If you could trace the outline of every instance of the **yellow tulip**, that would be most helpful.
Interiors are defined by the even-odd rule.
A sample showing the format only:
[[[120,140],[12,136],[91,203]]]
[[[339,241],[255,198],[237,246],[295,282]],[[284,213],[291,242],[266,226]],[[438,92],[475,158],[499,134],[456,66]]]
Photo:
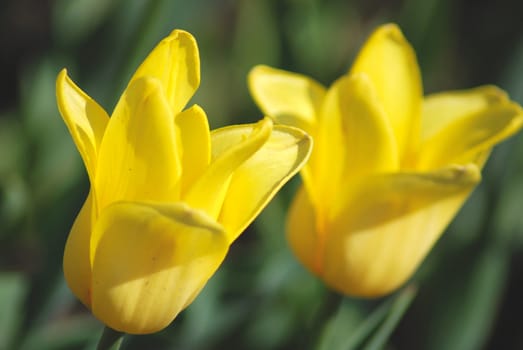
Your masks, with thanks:
[[[480,172],[493,146],[517,132],[522,127],[523,115],[521,107],[508,99],[504,92],[493,86],[485,86],[469,90],[445,92],[423,97],[420,73],[414,51],[395,24],[387,24],[378,28],[364,45],[350,71],[327,88],[305,76],[259,65],[249,73],[249,86],[254,99],[261,109],[280,123],[298,126],[313,136],[315,146],[309,161],[301,171],[303,183],[292,204],[287,223],[287,237],[292,249],[299,260],[330,287],[349,296],[374,297],[389,293],[401,286],[413,273],[480,180]]]
[[[87,199],[73,225],[65,247],[63,266],[66,280],[73,293],[104,323],[115,330],[136,334],[151,333],[163,329],[185,308],[191,303],[222,262],[230,245],[253,220],[284,183],[301,169],[310,152],[312,139],[302,131],[292,127],[276,126],[267,117],[256,124],[222,128],[210,132],[206,115],[198,105],[182,110],[197,88],[200,80],[198,48],[194,39],[188,32],[175,30],[154,49],[134,74],[110,117],[98,104],[73,83],[64,69],[57,77],[58,107],[85,164],[91,186]]]

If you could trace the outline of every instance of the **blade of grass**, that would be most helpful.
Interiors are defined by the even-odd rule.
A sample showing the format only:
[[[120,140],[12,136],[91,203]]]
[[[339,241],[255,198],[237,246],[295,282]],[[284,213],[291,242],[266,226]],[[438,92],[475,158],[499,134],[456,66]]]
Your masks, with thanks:
[[[413,299],[416,294],[417,288],[412,286],[408,286],[395,298],[384,321],[363,349],[366,350],[377,350],[382,349],[404,314],[407,310]]]

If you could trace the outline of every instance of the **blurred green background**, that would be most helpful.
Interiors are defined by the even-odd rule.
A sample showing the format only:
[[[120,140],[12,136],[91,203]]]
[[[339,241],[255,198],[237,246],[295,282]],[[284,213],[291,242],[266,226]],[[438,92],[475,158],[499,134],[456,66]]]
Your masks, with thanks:
[[[68,231],[88,191],[88,182],[83,165],[56,108],[54,82],[59,69],[67,67],[72,78],[110,112],[131,74],[155,44],[176,27],[190,31],[198,41],[201,57],[202,83],[193,100],[205,108],[212,128],[234,123],[253,122],[262,117],[247,93],[246,74],[252,66],[262,63],[310,75],[326,85],[348,69],[360,45],[377,25],[391,21],[399,24],[417,52],[427,93],[493,83],[508,91],[513,99],[523,104],[523,2],[518,0],[332,1],[308,0],[150,0],[2,0],[0,10],[0,349],[93,349],[103,327],[76,301],[64,283],[61,266],[62,253]],[[336,298],[298,264],[287,247],[284,236],[285,211],[300,180],[296,177],[275,199],[252,226],[235,242],[224,264],[197,299],[170,327],[156,335],[126,338],[123,349],[314,349],[331,350],[354,349],[523,349],[523,136],[519,135],[496,148],[484,172],[483,181],[414,277],[411,286],[389,297],[371,301],[345,298],[332,318]]]

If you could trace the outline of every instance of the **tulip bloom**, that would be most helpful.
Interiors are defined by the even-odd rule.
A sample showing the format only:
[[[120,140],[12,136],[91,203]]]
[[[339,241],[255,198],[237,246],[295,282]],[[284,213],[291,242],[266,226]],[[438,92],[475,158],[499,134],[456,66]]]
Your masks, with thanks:
[[[205,112],[197,105],[181,111],[199,85],[199,57],[195,40],[188,32],[175,30],[154,49],[134,74],[110,117],[99,105],[74,84],[63,69],[57,79],[57,97],[59,110],[83,159],[91,185],[88,197],[73,225],[65,247],[64,270],[66,280],[73,293],[105,324],[118,331],[139,334],[155,332],[164,328],[185,308],[191,303],[222,262],[230,245],[253,220],[282,185],[299,170],[308,157],[311,147],[310,137],[296,128],[274,125],[268,117],[253,125],[231,126],[210,132]]]
[[[328,89],[308,77],[263,66],[254,67],[249,76],[249,86],[254,99],[263,111],[280,123],[298,126],[314,137],[314,150],[307,165],[301,170],[303,185],[292,203],[287,224],[287,237],[294,253],[305,266],[332,288],[347,295],[370,297],[380,296],[395,290],[410,277],[480,180],[480,172],[493,146],[518,131],[522,127],[523,116],[521,107],[509,100],[504,92],[490,85],[469,90],[438,93],[423,98],[420,74],[414,51],[395,24],[388,24],[377,29],[366,42],[349,72],[340,78]]]

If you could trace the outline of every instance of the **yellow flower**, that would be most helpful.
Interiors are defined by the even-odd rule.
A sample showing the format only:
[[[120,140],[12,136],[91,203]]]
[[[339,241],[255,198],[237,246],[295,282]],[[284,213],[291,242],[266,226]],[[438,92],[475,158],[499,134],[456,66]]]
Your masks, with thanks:
[[[59,110],[83,159],[91,185],[89,195],[72,228],[66,244],[64,256],[64,271],[67,282],[74,294],[102,321],[115,330],[138,334],[156,332],[167,326],[177,314],[191,303],[224,259],[229,246],[258,214],[283,184],[301,168],[310,152],[311,140],[304,132],[292,127],[274,126],[268,117],[253,125],[231,126],[210,132],[205,112],[197,105],[181,111],[197,89],[200,79],[198,50],[194,38],[187,32],[175,30],[156,47],[136,71],[116,106],[111,117],[92,99],[73,83],[64,69],[57,78],[57,97]]]
[[[348,295],[371,297],[383,295],[399,287],[410,277],[480,180],[480,172],[493,146],[518,131],[522,127],[523,115],[521,107],[509,100],[504,92],[490,85],[469,90],[439,93],[423,98],[420,73],[414,52],[396,25],[388,24],[377,29],[366,42],[349,73],[341,77],[327,90],[314,80],[301,75],[261,66],[255,67],[249,74],[250,91],[260,108],[278,122],[298,126],[314,137],[314,150],[307,164],[301,171],[304,184],[295,197],[288,216],[287,236],[294,253],[304,265],[333,289]]]

